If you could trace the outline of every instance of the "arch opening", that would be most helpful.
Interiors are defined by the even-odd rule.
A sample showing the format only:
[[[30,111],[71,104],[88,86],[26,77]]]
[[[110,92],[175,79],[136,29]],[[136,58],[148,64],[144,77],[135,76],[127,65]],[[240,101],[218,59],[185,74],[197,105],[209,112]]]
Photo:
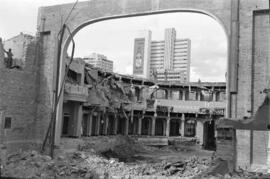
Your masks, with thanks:
[[[166,95],[163,95],[161,101],[166,102],[167,99],[175,102],[175,105],[180,105],[187,102],[190,105],[200,105],[208,103],[216,106],[215,102],[226,101],[226,94],[220,94],[226,92],[226,84],[225,74],[227,70],[228,54],[228,35],[220,20],[211,14],[203,11],[195,10],[172,10],[168,11],[159,11],[151,13],[134,14],[128,15],[107,17],[91,20],[84,23],[75,28],[72,32],[72,36],[76,38],[87,25],[91,28],[100,23],[121,20],[154,16],[162,16],[179,14],[184,13],[195,15],[201,15],[205,18],[210,18],[207,20],[218,26],[218,31],[215,35],[211,34],[204,38],[203,28],[193,34],[199,34],[195,40],[191,40],[191,53],[195,50],[201,48],[201,54],[191,54],[191,75],[192,80],[190,80],[193,84],[181,85],[181,91],[179,85],[176,90],[165,85],[164,89],[168,90],[167,91]],[[174,122],[169,123],[165,121],[159,123],[160,132],[157,130],[155,122],[150,116],[143,117],[142,120],[147,118],[147,130],[145,129],[142,133],[147,135],[158,134],[162,136],[169,136],[172,134],[182,134],[183,136],[187,136],[184,132],[188,130],[188,125],[184,126],[190,118],[200,118],[209,117],[208,115],[210,110],[203,110],[205,111],[200,111],[201,115],[188,115],[185,120],[185,113],[183,112],[172,111],[158,112],[159,118],[167,119],[166,115],[172,115],[174,118]],[[139,124],[139,120],[136,120],[138,122],[132,127],[127,127],[131,121],[123,123],[121,128],[123,134],[130,134],[127,129],[132,128],[136,134],[142,134],[138,128]],[[209,74],[212,75],[212,79],[208,78],[200,78],[201,74],[197,74],[193,70],[202,66],[204,63],[204,68],[202,71],[208,72],[212,70],[214,72]],[[71,36],[69,36],[64,44],[62,60],[68,56],[68,47],[71,40]],[[212,50],[210,53],[218,53],[215,55],[223,55],[219,60],[214,57],[209,57],[209,60],[205,52],[205,47]],[[132,41],[130,41],[132,47],[129,53],[131,53],[130,59],[131,63],[133,59],[133,43],[136,36],[132,36]],[[202,83],[206,90],[203,92],[203,90],[198,90],[198,83]],[[198,128],[194,129],[194,135],[198,135],[203,136]],[[165,36],[159,34],[159,35],[152,35],[157,39]],[[173,129],[176,130],[172,133],[166,131],[167,127],[169,129]],[[220,54],[215,51],[216,46],[221,49]],[[97,39],[101,37],[95,37],[97,38],[88,43],[97,43]],[[218,84],[206,83],[209,82],[223,82],[224,84]],[[141,112],[137,111],[140,115],[134,117],[137,119],[141,119]],[[118,22],[113,22],[110,24],[112,28]],[[218,115],[225,115],[225,108],[224,111],[219,113]],[[180,37],[190,38],[182,33]],[[155,33],[155,28],[150,28],[153,34]],[[210,43],[209,38],[212,36],[214,40]],[[219,74],[222,73],[221,78],[217,78],[217,74]],[[143,90],[139,90],[140,96],[142,96]],[[203,60],[196,60],[196,58],[206,58]],[[211,24],[208,28],[206,25],[206,29],[211,30]],[[196,43],[196,41],[205,42],[202,44]],[[177,127],[169,126],[175,123]],[[220,40],[222,43],[215,45],[214,42],[219,43]],[[131,84],[133,80],[126,80]],[[163,94],[156,93],[154,96],[161,95]],[[109,29],[106,25],[103,30]],[[165,26],[161,30],[163,32],[166,27]],[[122,21],[117,25],[121,26]],[[212,129],[207,132],[214,132]],[[217,63],[217,61],[222,61],[222,63]],[[130,73],[125,73],[128,75],[133,75]],[[211,89],[216,93],[211,93]],[[210,92],[205,95],[205,91]],[[141,101],[137,97],[137,102]],[[226,108],[226,104],[221,107]],[[120,33],[122,37],[125,34]],[[192,86],[195,82],[197,85]],[[177,21],[177,17],[173,19]],[[156,28],[160,28],[158,24]],[[214,141],[206,141],[210,143]],[[102,126],[106,124],[103,122]],[[201,18],[200,21],[204,21]],[[107,44],[113,44],[112,42]],[[213,58],[211,62],[210,58]],[[175,121],[181,121],[180,123]]]

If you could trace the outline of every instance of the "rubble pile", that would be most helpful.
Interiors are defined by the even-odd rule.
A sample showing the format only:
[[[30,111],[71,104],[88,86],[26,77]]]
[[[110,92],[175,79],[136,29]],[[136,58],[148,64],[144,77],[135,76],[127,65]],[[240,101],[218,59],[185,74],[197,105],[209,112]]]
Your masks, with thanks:
[[[258,173],[250,173],[245,171],[230,173],[227,162],[223,160],[211,156],[205,157],[195,154],[190,157],[181,158],[182,152],[175,150],[169,150],[170,148],[166,147],[166,151],[157,148],[145,147],[130,138],[123,136],[117,136],[113,137],[94,137],[89,140],[85,139],[84,145],[79,146],[78,150],[59,149],[56,154],[54,159],[46,155],[43,155],[35,151],[27,151],[14,153],[7,156],[2,172],[2,176],[17,178],[39,178],[43,179],[58,178],[83,178],[87,179],[112,178],[158,178],[162,179],[169,178],[217,178],[261,178],[262,174]],[[168,154],[175,156],[173,159],[167,157]],[[177,155],[181,156],[178,159]],[[195,150],[190,152],[194,153]]]
[[[205,158],[201,159],[196,156],[193,156],[187,160],[183,162],[184,161],[180,161],[172,163],[167,163],[164,167],[164,171],[161,173],[167,176],[176,175],[176,176],[187,177],[193,177],[204,171],[211,165],[211,161],[210,160]]]
[[[23,151],[25,152],[20,152],[9,155],[7,158],[6,164],[4,164],[3,169],[2,176],[5,176],[17,178],[76,178],[89,178],[95,175],[95,173],[89,170],[84,159],[83,155],[76,153],[71,154],[73,155],[67,156],[58,156],[56,159],[52,160],[50,156],[40,154],[36,151]]]
[[[84,140],[84,144],[79,147],[81,151],[90,152],[98,154],[108,159],[113,158],[118,158],[119,161],[127,162],[131,162],[134,157],[138,154],[145,152],[149,149],[129,137],[120,135],[116,135],[118,136],[110,137],[106,136],[98,137],[91,137],[91,140],[85,139]]]
[[[194,176],[207,166],[202,165],[198,166],[197,160],[191,159],[185,162],[167,163],[165,162],[153,164],[146,164],[148,163],[132,165],[122,162],[115,158],[106,159],[94,154],[88,155],[87,153],[79,151],[68,154],[64,156],[59,156],[53,160],[48,156],[39,154],[35,151],[29,151],[27,152],[17,153],[9,156],[3,171],[3,176],[6,176],[20,178],[92,178],[106,178],[111,177],[115,178],[138,176],[157,176],[166,178],[170,176],[189,177]]]

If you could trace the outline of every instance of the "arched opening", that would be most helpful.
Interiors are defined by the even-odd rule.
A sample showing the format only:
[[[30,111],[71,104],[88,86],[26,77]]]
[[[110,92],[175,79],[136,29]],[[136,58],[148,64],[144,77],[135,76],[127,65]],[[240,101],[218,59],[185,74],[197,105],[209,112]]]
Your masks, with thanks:
[[[154,111],[161,115],[156,117],[156,120],[153,120],[154,112],[148,117],[142,117],[143,110],[140,111],[140,115],[133,117],[137,120],[126,119],[126,116],[122,113],[117,124],[118,128],[118,133],[134,135],[144,135],[177,136],[198,137],[204,135],[197,132],[196,125],[196,120],[200,120],[207,116],[209,111],[214,110],[216,103],[224,102],[223,108],[225,112],[226,100],[225,96],[226,86],[225,74],[227,70],[228,54],[228,37],[220,20],[211,14],[203,11],[193,10],[173,10],[171,11],[159,11],[151,13],[146,13],[122,16],[109,17],[88,21],[80,25],[71,33],[64,45],[62,60],[68,58],[68,47],[71,40],[71,36],[76,37],[85,28],[89,25],[93,32],[102,31],[104,40],[111,35],[114,42],[103,43],[103,48],[116,53],[121,51],[121,49],[115,52],[113,48],[117,43],[121,44],[121,40],[126,41],[125,34],[117,28],[113,29],[113,27],[123,27],[123,22],[127,19],[134,21],[129,24],[135,23],[134,18],[138,18],[154,16],[166,16],[168,22],[171,15],[176,15],[186,13],[194,17],[198,22],[198,16],[202,15],[201,21],[207,20],[210,25],[205,25],[204,29],[196,26],[196,22],[193,22],[193,28],[197,28],[197,32],[192,32],[195,37],[191,38],[192,44],[191,47],[190,80],[184,84],[180,83],[175,86],[163,84],[162,89],[166,91],[164,99],[160,99],[156,106],[163,106],[162,103],[167,104],[167,108],[159,108],[166,111]],[[142,102],[141,98],[144,91],[145,82],[141,81],[135,77],[128,79],[124,79],[127,77],[121,77],[121,81],[125,83],[134,85],[136,98],[136,102]],[[136,36],[131,36],[129,41],[132,47],[129,51],[131,54],[129,63],[133,62],[133,43]],[[124,57],[116,71],[116,72],[124,74],[120,70],[130,65],[126,64]],[[87,44],[95,44],[99,45],[101,37],[95,34],[93,39]],[[104,25],[103,27],[98,25],[100,21],[107,22],[112,21],[109,26]],[[186,38],[190,38],[189,36],[185,35],[189,30],[183,28],[181,35]],[[184,109],[176,109],[172,106],[186,105],[186,103],[188,107]],[[212,25],[216,25],[216,32],[214,37],[212,30]],[[176,119],[170,120],[170,113],[176,114]],[[208,108],[210,103],[215,106],[210,110],[203,110],[204,108]],[[167,27],[173,26],[169,24],[163,27],[158,31],[163,31]],[[117,41],[117,37],[114,31],[123,36]],[[133,27],[125,24],[124,29],[128,30]],[[190,122],[189,116],[196,117],[195,121]],[[101,125],[103,131],[106,130],[106,122]],[[132,111],[128,111],[128,117],[132,117]],[[176,22],[179,20],[176,16],[172,21]],[[224,83],[217,85],[211,82],[219,82]],[[173,100],[172,105],[165,100]],[[155,95],[159,95],[160,90],[157,90]],[[152,31],[154,35],[155,28],[151,28]],[[182,119],[181,116],[187,116],[186,119]],[[209,58],[208,53],[214,55]],[[160,38],[161,35],[156,35],[156,38]],[[117,61],[121,57],[115,57]],[[130,72],[125,75],[133,75]],[[58,125],[62,126],[60,120]],[[223,94],[223,98],[219,97],[222,96],[221,90]],[[160,28],[158,24],[156,29]],[[193,109],[198,110],[195,113]],[[207,29],[210,33],[206,33]],[[137,80],[136,84],[133,80]],[[88,111],[92,111],[90,107]],[[207,49],[210,52],[206,53]],[[197,51],[197,54],[192,52]],[[197,115],[198,112],[202,115]],[[129,33],[132,33],[130,29]],[[124,45],[123,48],[128,45]],[[158,119],[164,119],[162,121]],[[212,129],[210,132],[214,132]],[[119,22],[115,21],[122,20]],[[187,114],[194,113],[191,115]],[[96,25],[99,27],[94,27]],[[126,52],[127,50],[122,50]],[[109,31],[107,31],[111,27]]]

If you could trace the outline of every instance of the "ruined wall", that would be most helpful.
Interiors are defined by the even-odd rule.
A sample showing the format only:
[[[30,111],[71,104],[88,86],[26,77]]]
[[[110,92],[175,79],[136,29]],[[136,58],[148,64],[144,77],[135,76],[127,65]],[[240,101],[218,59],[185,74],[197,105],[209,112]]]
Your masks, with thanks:
[[[25,66],[26,58],[25,60],[26,56],[27,49],[29,44],[33,41],[34,37],[30,35],[21,33],[20,34],[12,38],[5,41],[4,42],[4,47],[7,52],[9,48],[10,50],[11,48],[13,55],[13,65],[17,65],[23,68]]]
[[[228,161],[230,169],[234,169],[235,165],[235,156],[236,158],[235,151],[236,140],[235,133],[236,133],[234,129],[226,127],[224,128],[217,128],[216,135],[217,133],[216,140],[217,147],[216,150],[216,155],[221,158]]]
[[[240,0],[239,9],[239,55],[238,78],[238,88],[237,101],[237,105],[235,113],[232,117],[241,118],[245,116],[249,116],[252,114],[248,111],[251,111],[251,98],[252,92],[251,88],[252,82],[252,65],[253,67],[252,60],[253,48],[252,44],[253,32],[253,11],[261,9],[268,9],[269,7],[268,1],[252,0]],[[265,71],[261,71],[259,67],[256,71],[260,71],[260,73],[265,73]],[[262,62],[258,61],[253,65],[257,66],[257,64]],[[260,85],[257,85],[258,88],[264,88]],[[264,42],[262,41],[258,42],[259,44]],[[254,109],[253,113],[254,115],[256,111]],[[267,58],[266,54],[263,55]]]
[[[258,11],[254,12],[253,27],[253,50],[252,55],[253,53],[252,66],[252,108],[254,112],[257,111],[258,107],[262,104],[265,98],[265,97],[264,89],[270,88],[270,63],[269,59],[270,49],[269,41],[270,39],[269,37],[270,31],[269,10],[265,11]]]
[[[268,163],[269,157],[269,136],[269,131],[253,131],[253,139],[251,144],[253,149],[252,154],[252,166],[251,166],[253,169],[256,168],[261,165],[267,166],[269,162]]]
[[[26,48],[15,43],[14,46],[18,45],[17,47],[24,49],[24,54],[23,58],[26,60],[25,63],[26,67],[23,69],[15,69],[0,68],[0,84],[1,88],[0,93],[0,111],[3,114],[1,119],[0,134],[0,141],[6,146],[8,151],[13,150],[17,150],[21,147],[25,147],[24,143],[31,143],[36,142],[35,138],[36,116],[36,107],[37,103],[36,99],[37,83],[38,77],[37,73],[38,65],[36,57],[36,50],[37,44],[35,40],[32,40]],[[11,125],[6,124],[11,118]],[[27,146],[31,148],[31,145]]]
[[[240,168],[245,169],[249,169],[250,165],[250,153],[251,147],[250,143],[251,135],[251,131],[249,130],[238,130],[237,128],[236,133],[236,163],[237,169]]]

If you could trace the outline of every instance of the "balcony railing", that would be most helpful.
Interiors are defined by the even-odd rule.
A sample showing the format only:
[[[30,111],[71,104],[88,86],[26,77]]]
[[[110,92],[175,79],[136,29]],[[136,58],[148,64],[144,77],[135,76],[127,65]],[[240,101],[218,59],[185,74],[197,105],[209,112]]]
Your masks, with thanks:
[[[205,113],[206,110],[202,110],[202,109],[206,109],[212,111],[218,109],[226,109],[226,103],[224,100],[223,102],[217,101],[189,101],[175,100],[157,99],[155,102],[155,106],[164,106],[173,107],[173,112],[190,113]]]
[[[84,86],[78,85],[77,84],[65,83],[64,93],[65,91],[64,98],[66,100],[77,101],[81,102],[85,102],[87,101],[88,93],[88,88]]]

